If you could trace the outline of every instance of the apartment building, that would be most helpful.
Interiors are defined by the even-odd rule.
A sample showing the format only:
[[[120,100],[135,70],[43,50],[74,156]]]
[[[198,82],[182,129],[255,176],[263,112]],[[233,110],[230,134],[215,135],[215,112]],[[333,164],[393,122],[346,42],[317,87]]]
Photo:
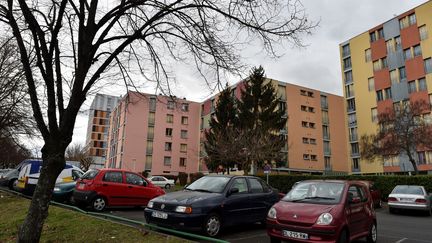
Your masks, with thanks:
[[[106,159],[107,142],[109,123],[109,118],[111,110],[116,106],[120,98],[120,97],[113,96],[104,94],[96,94],[96,95],[90,107],[89,114],[86,142],[85,148],[87,153],[92,157],[94,161],[93,163],[95,167],[99,168],[104,166]]]
[[[283,151],[287,154],[284,168],[283,166],[279,171],[322,174],[341,174],[349,172],[347,157],[346,131],[340,127],[344,127],[344,115],[342,111],[344,108],[344,97],[326,93],[316,90],[287,83],[275,80],[268,79],[273,85],[277,91],[280,98],[280,103],[279,108],[286,110],[287,120],[286,129],[280,131],[287,136],[287,143]],[[209,128],[209,123],[219,95],[215,96],[203,102],[201,110],[201,160],[200,168],[204,168],[203,159],[206,156],[203,144],[204,135],[203,131]],[[233,94],[238,98],[245,83],[240,81],[239,83],[231,87]]]
[[[128,92],[113,110],[110,119],[111,125],[109,130],[108,151],[106,163],[106,167],[113,168],[120,168],[138,172],[149,171],[152,175],[169,174],[177,175],[180,172],[192,173],[198,171],[199,145],[199,130],[200,104],[198,103],[179,98],[160,95],[156,95],[134,92]]]
[[[432,0],[399,15],[352,38],[340,45],[340,53],[345,102],[345,110],[348,151],[350,159],[350,169],[352,173],[372,174],[379,173],[395,173],[413,170],[409,162],[407,156],[403,154],[385,160],[367,161],[360,156],[359,138],[364,134],[375,133],[377,128],[377,116],[387,109],[391,109],[403,102],[424,100],[430,103],[432,99],[432,39],[430,35],[432,31]],[[418,151],[417,153],[419,163],[418,167],[420,171],[432,171],[432,151]]]

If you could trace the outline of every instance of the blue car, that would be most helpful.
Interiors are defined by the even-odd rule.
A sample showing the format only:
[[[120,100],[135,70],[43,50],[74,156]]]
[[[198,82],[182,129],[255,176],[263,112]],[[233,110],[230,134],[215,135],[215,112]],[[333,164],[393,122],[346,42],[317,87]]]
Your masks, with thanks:
[[[277,190],[272,188],[260,178],[249,176],[209,175],[199,179],[188,186],[184,190],[166,194],[153,199],[149,202],[145,210],[145,215],[147,223],[181,230],[202,231],[207,235],[213,237],[219,234],[220,230],[224,227],[248,223],[265,222],[267,213],[271,206],[279,200],[279,195]]]

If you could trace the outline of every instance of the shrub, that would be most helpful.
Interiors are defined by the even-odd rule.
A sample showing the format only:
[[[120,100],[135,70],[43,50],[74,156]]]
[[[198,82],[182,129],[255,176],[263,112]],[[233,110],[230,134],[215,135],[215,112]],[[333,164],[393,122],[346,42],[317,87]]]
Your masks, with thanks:
[[[346,180],[365,180],[374,181],[377,188],[381,190],[382,199],[386,201],[388,196],[396,185],[417,185],[424,186],[428,192],[432,192],[432,176],[428,175],[408,176],[389,176],[369,175],[365,176],[357,175],[324,176],[316,175],[269,175],[269,184],[273,187],[277,188],[281,192],[287,193],[292,187],[294,183],[300,181],[313,179]],[[266,180],[265,176],[259,176],[264,180]]]
[[[189,175],[190,179],[190,183],[194,182],[195,181],[204,176],[205,175],[201,172],[198,172],[194,173],[190,173]]]
[[[183,186],[185,186],[187,184],[188,174],[183,172],[179,172],[178,176],[180,185]]]

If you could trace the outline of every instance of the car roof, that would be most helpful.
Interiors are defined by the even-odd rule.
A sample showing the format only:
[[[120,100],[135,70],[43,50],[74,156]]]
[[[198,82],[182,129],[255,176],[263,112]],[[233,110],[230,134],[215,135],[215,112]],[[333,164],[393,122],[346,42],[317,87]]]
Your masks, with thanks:
[[[328,179],[314,179],[310,180],[304,180],[299,182],[324,182],[335,183],[352,184],[360,184],[365,185],[365,183],[364,181],[352,180],[346,180]]]
[[[205,175],[205,177],[218,177],[233,178],[242,177],[255,178],[259,178],[255,176],[245,175],[221,175],[213,174],[215,175],[211,174],[213,175]]]
[[[123,169],[111,168],[100,168],[102,169],[98,169],[96,170],[105,171],[109,171],[124,172],[129,172],[137,174],[139,174],[139,173]]]

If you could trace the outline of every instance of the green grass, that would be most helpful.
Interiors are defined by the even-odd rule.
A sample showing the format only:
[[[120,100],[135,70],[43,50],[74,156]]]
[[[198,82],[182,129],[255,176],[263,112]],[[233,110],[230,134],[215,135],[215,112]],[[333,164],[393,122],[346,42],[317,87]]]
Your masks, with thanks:
[[[176,237],[163,235],[142,229],[141,230],[131,227],[92,217],[76,212],[54,206],[50,206],[49,211],[49,216],[45,222],[41,238],[41,242],[131,242],[165,242],[169,243],[188,242],[188,241]],[[29,200],[2,192],[0,192],[0,242],[16,242],[16,238],[19,226],[25,218],[30,202]]]

